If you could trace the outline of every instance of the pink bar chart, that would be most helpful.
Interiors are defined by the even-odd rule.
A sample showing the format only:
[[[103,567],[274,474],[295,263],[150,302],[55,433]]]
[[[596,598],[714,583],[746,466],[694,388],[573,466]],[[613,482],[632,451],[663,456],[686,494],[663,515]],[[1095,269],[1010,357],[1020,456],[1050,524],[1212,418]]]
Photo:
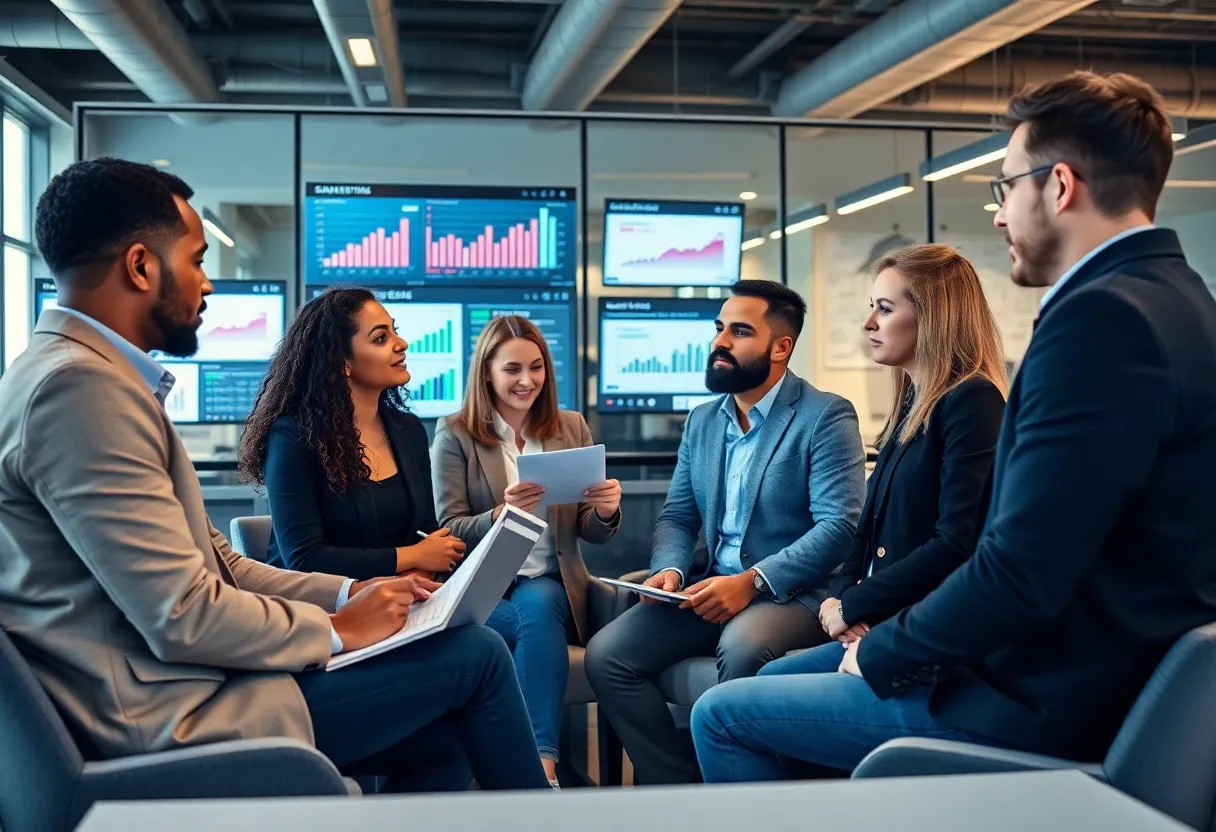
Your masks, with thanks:
[[[322,267],[327,268],[408,268],[410,264],[410,220],[402,217],[397,228],[386,234],[386,228],[380,227],[370,232],[357,243],[349,243],[342,249],[337,250],[322,258]]]

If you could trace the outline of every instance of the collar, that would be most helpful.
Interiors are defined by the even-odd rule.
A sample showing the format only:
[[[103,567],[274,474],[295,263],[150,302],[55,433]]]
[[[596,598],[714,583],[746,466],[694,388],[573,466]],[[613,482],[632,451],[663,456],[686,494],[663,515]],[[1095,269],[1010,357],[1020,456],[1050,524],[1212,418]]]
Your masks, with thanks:
[[[749,417],[758,413],[761,421],[766,420],[789,374],[788,369],[780,380],[749,410]],[[738,421],[733,395],[726,395],[720,409],[737,425]],[[756,421],[753,417],[752,421]]]
[[[503,418],[496,409],[493,409],[493,420],[496,432],[503,442],[514,443],[517,439],[515,431]]]
[[[131,363],[154,394],[158,396],[166,396],[176,380],[166,369],[149,355],[103,324],[78,310],[58,305],[57,310],[68,314],[89,325],[109,341],[122,356]]]
[[[1051,298],[1055,296],[1068,280],[1074,276],[1085,265],[1102,252],[1114,244],[1135,234],[1154,228],[1153,224],[1149,224],[1128,229],[1110,238],[1092,250],[1078,261],[1053,285],[1049,288],[1040,301],[1040,310],[1044,309]]]

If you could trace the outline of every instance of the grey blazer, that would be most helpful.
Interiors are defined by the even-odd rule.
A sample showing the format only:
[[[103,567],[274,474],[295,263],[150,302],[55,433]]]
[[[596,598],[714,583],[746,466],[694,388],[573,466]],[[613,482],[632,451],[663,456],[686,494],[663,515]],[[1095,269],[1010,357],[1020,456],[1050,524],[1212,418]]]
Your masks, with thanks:
[[[765,575],[779,604],[796,598],[817,613],[833,573],[849,553],[865,495],[864,454],[855,408],[841,396],[821,391],[789,372],[761,429],[759,444],[746,477],[741,558],[744,571],[756,566]],[[687,421],[667,499],[653,534],[651,572],[678,569],[690,583],[709,574],[718,545],[723,499],[726,416],[720,398],[694,409]],[[704,529],[710,561],[697,575],[692,573],[692,554],[700,529]]]
[[[455,416],[437,422],[431,450],[431,469],[438,521],[473,548],[492,526],[492,512],[501,502],[507,483],[501,448],[482,445],[474,440]],[[588,583],[591,579],[583,561],[579,547],[579,538],[592,543],[602,543],[612,538],[620,527],[621,513],[605,524],[588,503],[550,507],[547,519],[553,530],[561,574],[580,641],[585,643],[588,637],[586,615]],[[580,413],[560,411],[560,434],[543,442],[545,452],[593,445],[589,428]]]
[[[208,520],[195,470],[169,418],[133,365],[92,325],[59,310],[43,313],[27,350],[0,379],[0,624],[9,634],[68,723],[108,758],[231,739],[281,737],[313,742],[310,714],[292,673],[320,665],[331,656],[330,618],[343,578],[278,570],[238,555]]]

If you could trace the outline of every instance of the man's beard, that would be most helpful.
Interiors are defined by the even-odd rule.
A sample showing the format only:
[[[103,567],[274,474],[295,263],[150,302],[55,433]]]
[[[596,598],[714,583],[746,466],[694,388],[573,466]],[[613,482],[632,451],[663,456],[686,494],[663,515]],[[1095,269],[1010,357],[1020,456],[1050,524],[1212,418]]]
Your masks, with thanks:
[[[161,351],[170,356],[180,358],[187,358],[195,354],[199,347],[196,320],[206,306],[205,301],[198,310],[187,310],[174,274],[165,264],[162,257],[161,280],[157,300],[152,312],[152,319],[161,336]]]
[[[1045,211],[1040,207],[1036,213],[1035,234],[1025,236],[1013,246],[1018,257],[1011,266],[1011,279],[1017,285],[1027,287],[1040,287],[1049,285],[1059,276],[1060,266],[1059,262],[1062,240],[1057,230],[1048,222]]]
[[[771,370],[772,362],[767,354],[742,365],[726,349],[717,349],[710,354],[705,376],[705,383],[708,390],[716,394],[739,394],[759,387],[767,380]],[[720,359],[728,362],[733,366],[727,367],[716,367],[713,362]]]

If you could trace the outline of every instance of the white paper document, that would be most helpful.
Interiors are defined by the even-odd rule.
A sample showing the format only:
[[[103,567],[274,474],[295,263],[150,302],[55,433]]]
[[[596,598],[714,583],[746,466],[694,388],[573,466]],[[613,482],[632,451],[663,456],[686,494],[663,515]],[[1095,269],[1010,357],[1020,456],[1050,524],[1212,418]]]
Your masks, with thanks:
[[[587,447],[520,455],[517,459],[519,481],[542,485],[546,489],[536,510],[541,516],[551,506],[584,502],[586,489],[606,481],[606,457],[604,444]]]
[[[689,599],[689,595],[676,592],[670,592],[657,588],[644,586],[640,584],[608,578],[598,578],[596,579],[615,587],[619,587],[643,595],[662,600],[666,602],[679,604]]]
[[[449,628],[470,624],[484,624],[548,524],[541,519],[511,506],[506,506],[490,530],[442,586],[425,601],[413,605],[402,629],[378,643],[330,657],[325,669],[332,671],[396,648]]]

